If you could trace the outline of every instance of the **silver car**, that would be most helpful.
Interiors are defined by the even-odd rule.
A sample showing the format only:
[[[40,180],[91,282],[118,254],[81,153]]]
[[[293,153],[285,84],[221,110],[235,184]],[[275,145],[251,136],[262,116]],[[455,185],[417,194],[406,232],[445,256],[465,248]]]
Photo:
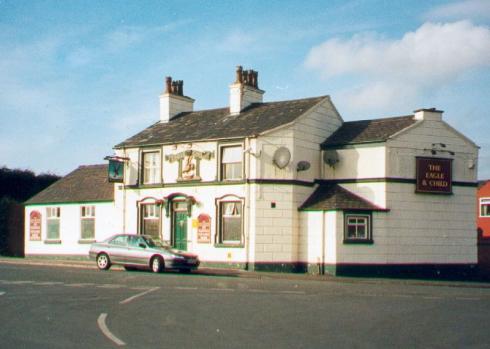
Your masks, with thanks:
[[[181,251],[175,250],[168,246],[163,245],[153,240],[150,236],[145,235],[119,234],[111,237],[101,242],[92,244],[89,253],[89,257],[95,259],[98,268],[102,270],[107,270],[113,265],[122,265],[128,270],[138,268],[148,268],[157,273],[167,269],[176,269],[183,272],[189,272],[198,268],[200,262],[197,255]]]

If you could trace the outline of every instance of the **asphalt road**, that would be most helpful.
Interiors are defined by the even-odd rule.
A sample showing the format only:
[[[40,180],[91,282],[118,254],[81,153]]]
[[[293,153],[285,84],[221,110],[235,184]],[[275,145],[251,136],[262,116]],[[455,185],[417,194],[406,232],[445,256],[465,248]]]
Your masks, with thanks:
[[[489,332],[490,310],[490,285],[365,279],[340,279],[317,281],[269,278],[248,278],[170,273],[158,274],[112,270],[105,272],[89,269],[23,265],[0,264],[0,348],[311,348],[490,348]]]

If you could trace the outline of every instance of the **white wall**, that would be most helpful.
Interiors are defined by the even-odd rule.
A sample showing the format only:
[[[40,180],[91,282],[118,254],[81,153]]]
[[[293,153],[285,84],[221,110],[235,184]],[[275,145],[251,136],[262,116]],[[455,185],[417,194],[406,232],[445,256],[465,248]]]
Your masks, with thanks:
[[[366,144],[364,145],[356,145],[341,149],[337,149],[336,151],[338,155],[339,162],[332,167],[322,162],[324,169],[324,179],[353,179],[376,178],[382,178],[386,177],[386,148],[384,144]]]
[[[477,178],[477,166],[478,150],[475,145],[468,141],[443,121],[423,121],[413,127],[387,142],[387,177],[411,178],[415,178],[415,157],[420,156],[449,158],[453,159],[453,181],[459,181],[474,182]],[[433,147],[433,143],[443,143],[446,147],[435,146],[438,149],[455,152],[455,156],[446,152],[442,152],[432,155],[430,151]],[[470,169],[472,163],[476,165]]]
[[[55,205],[34,205],[26,206],[25,211],[25,255],[75,255],[88,256],[88,251],[90,247],[90,243],[80,243],[81,235],[81,225],[80,220],[81,210],[81,206],[95,206],[96,213],[95,224],[95,240],[100,241],[116,233],[115,207],[111,201],[106,203],[63,204]],[[60,238],[61,242],[57,244],[46,243],[47,229],[46,211],[47,207],[60,207]],[[33,211],[39,211],[42,216],[42,223],[41,232],[42,236],[41,241],[30,241],[29,226],[30,213]]]

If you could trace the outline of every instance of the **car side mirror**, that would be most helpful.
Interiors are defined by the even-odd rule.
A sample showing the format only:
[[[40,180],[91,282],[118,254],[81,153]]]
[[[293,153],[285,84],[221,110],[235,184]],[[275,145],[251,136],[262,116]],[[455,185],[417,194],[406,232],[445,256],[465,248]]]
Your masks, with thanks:
[[[148,247],[143,243],[139,243],[139,247],[144,248]]]

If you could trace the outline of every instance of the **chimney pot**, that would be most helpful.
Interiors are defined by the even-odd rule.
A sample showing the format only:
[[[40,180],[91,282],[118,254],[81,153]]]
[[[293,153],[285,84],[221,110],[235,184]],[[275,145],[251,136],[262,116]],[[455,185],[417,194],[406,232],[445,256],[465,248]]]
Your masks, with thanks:
[[[166,77],[165,81],[166,85],[166,89],[165,89],[164,93],[171,93],[172,89],[172,79],[169,75],[168,77]]]
[[[239,114],[245,108],[254,103],[262,103],[264,91],[258,89],[258,72],[251,69],[245,71],[241,66],[237,66],[236,73],[236,80],[230,87],[230,114],[235,115]]]
[[[168,122],[177,115],[184,112],[193,112],[193,107],[194,99],[184,96],[183,91],[183,80],[174,80],[173,82],[171,77],[166,77],[165,81],[166,87],[165,92],[160,95],[160,122]]]

